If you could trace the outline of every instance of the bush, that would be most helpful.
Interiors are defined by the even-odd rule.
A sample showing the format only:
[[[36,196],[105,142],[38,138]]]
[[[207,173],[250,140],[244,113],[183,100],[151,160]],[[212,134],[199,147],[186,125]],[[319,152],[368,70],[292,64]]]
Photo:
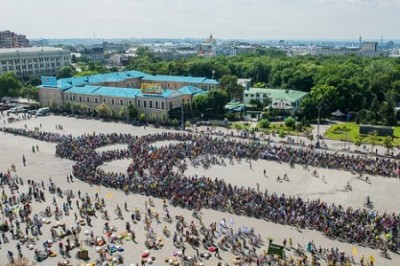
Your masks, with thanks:
[[[295,119],[289,116],[289,117],[284,120],[285,126],[291,129],[294,129],[296,124],[296,123]]]
[[[266,119],[263,119],[259,121],[259,127],[263,128],[264,129],[268,128],[270,126],[270,122]]]
[[[171,122],[174,127],[177,127],[179,124],[179,122],[175,117]]]

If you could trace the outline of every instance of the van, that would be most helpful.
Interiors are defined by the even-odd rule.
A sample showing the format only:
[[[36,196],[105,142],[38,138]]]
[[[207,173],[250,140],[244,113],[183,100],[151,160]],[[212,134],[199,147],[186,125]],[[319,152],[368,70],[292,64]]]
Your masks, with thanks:
[[[36,115],[39,116],[45,116],[49,114],[50,112],[50,108],[48,107],[43,107],[45,108],[41,108],[37,110]]]

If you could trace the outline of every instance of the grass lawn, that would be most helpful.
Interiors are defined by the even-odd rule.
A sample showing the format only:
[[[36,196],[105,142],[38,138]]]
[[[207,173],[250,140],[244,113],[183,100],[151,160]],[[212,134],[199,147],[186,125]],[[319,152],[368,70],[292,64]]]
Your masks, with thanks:
[[[232,130],[238,130],[240,131],[246,129],[246,130],[250,130],[250,123],[248,122],[232,122],[231,124],[230,122],[229,128]]]
[[[325,134],[326,137],[330,139],[342,141],[355,142],[357,138],[362,138],[362,144],[371,144],[371,136],[367,135],[361,135],[360,137],[359,130],[359,125],[355,123],[343,123],[339,124],[335,124],[330,127]],[[393,146],[400,146],[400,127],[395,127],[394,131],[393,142]],[[385,137],[377,136],[377,145],[383,145]]]

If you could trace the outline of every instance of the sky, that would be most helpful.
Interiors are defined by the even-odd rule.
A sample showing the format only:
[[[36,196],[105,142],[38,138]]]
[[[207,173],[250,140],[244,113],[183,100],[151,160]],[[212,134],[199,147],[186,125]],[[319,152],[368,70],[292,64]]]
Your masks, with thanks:
[[[360,35],[365,40],[380,40],[382,35],[385,40],[400,39],[400,0],[0,0],[0,30],[10,30],[20,34],[25,34],[28,38],[166,38],[206,38],[212,33],[216,39],[283,39],[287,40],[302,39],[345,39],[358,40]]]

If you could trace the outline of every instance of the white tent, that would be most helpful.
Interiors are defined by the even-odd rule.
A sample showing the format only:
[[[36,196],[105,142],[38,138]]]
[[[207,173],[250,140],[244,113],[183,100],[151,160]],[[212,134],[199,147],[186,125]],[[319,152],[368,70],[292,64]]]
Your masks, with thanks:
[[[341,117],[341,116],[345,116],[345,114],[338,109],[339,110],[334,111],[336,112],[331,113],[332,116]]]

